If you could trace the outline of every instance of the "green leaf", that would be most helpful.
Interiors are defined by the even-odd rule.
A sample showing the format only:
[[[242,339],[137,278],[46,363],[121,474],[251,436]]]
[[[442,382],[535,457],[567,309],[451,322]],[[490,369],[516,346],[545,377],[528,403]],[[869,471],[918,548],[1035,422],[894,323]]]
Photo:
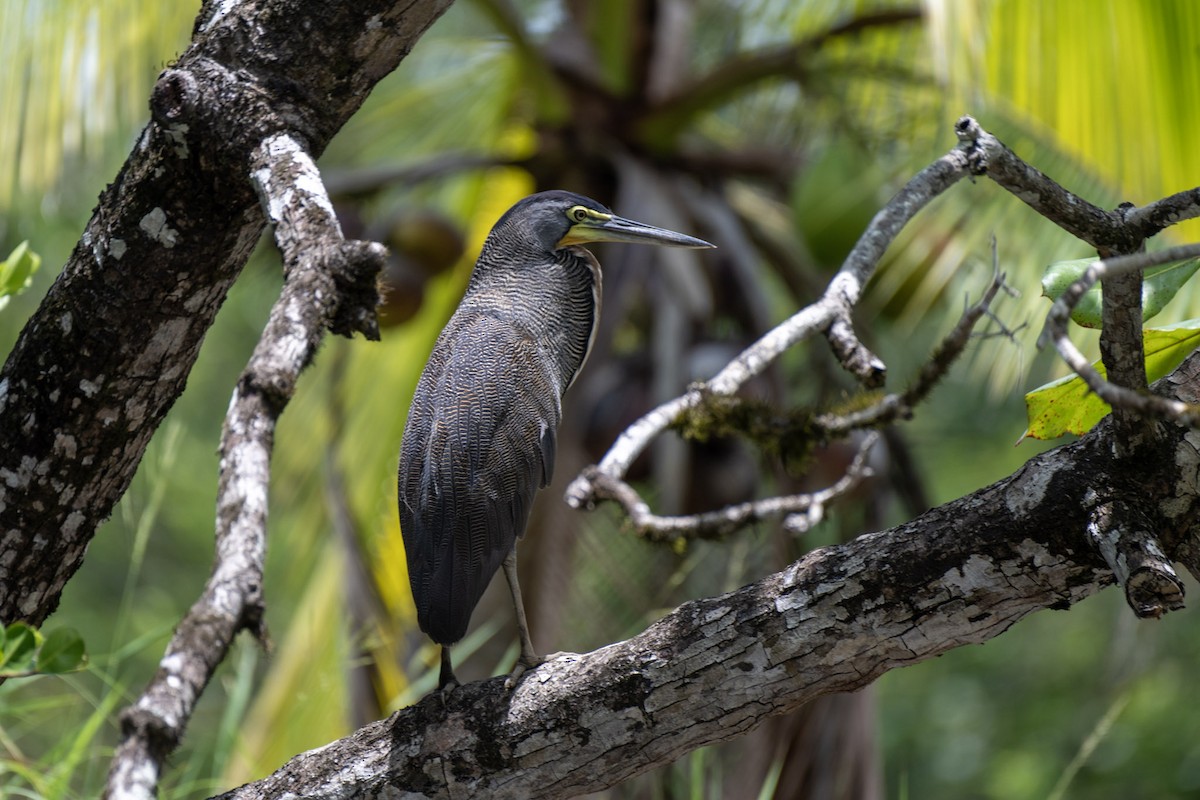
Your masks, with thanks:
[[[1158,314],[1200,268],[1200,257],[1159,266],[1145,270],[1143,286],[1143,321],[1147,321]]]
[[[40,643],[40,634],[32,627],[22,622],[15,622],[3,629],[3,639],[0,645],[0,676],[24,673],[32,670],[35,653]]]
[[[1068,375],[1029,392],[1025,396],[1028,427],[1017,443],[1029,438],[1050,440],[1069,434],[1082,435],[1111,411],[1111,407],[1092,392],[1085,382],[1078,375]],[[1102,363],[1096,362],[1095,366],[1102,375],[1106,374]]]
[[[7,295],[16,294],[28,288],[32,282],[32,276],[41,266],[41,256],[29,249],[28,241],[22,241],[12,252],[6,260],[0,263],[0,297]]]
[[[1089,266],[1099,260],[1094,257],[1052,263],[1046,268],[1041,281],[1044,296],[1055,301],[1074,283],[1081,278]],[[1079,300],[1072,312],[1071,319],[1081,326],[1098,329],[1101,325],[1101,286],[1097,283]]]
[[[1043,440],[1053,439],[1068,434],[1083,435],[1111,411],[1111,407],[1091,391],[1081,377],[1073,375],[1056,380],[1026,394],[1028,428],[1020,439],[1030,437]],[[1153,382],[1169,373],[1200,345],[1200,320],[1194,319],[1163,328],[1151,328],[1143,330],[1144,346],[1148,381]],[[1093,366],[1103,375],[1107,375],[1103,363],[1097,362]]]
[[[1145,270],[1143,284],[1143,321],[1148,320],[1158,314],[1200,267],[1200,257],[1162,265]],[[1056,301],[1098,258],[1089,258],[1057,262],[1048,266],[1042,278],[1043,295]],[[1080,299],[1071,313],[1071,320],[1084,327],[1097,328],[1102,327],[1102,286],[1097,282]]]
[[[85,658],[84,642],[79,634],[72,628],[58,628],[47,635],[36,659],[36,667],[39,672],[48,673],[62,673],[77,670],[83,666]]]

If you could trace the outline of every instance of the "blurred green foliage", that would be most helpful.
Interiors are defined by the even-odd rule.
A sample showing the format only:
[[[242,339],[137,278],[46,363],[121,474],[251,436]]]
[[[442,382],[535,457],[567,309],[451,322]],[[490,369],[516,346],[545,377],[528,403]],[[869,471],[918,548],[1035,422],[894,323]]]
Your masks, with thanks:
[[[0,625],[0,678],[27,677],[40,674],[61,674],[81,669],[86,662],[85,647],[81,636],[72,628],[56,628],[45,634],[24,622],[14,622],[6,626]]]
[[[554,0],[518,1],[515,28],[502,2],[459,0],[336,138],[321,163],[330,177],[480,153],[500,164],[335,197],[348,234],[386,238],[405,219],[433,213],[457,226],[466,252],[451,264],[418,276],[402,263],[403,322],[387,329],[380,344],[331,340],[303,379],[276,436],[266,588],[271,651],[242,639],[208,689],[161,790],[164,798],[201,797],[272,770],[289,756],[348,732],[362,715],[402,706],[428,689],[437,655],[414,629],[395,514],[394,462],[412,388],[434,338],[459,297],[482,237],[506,206],[547,179],[572,182],[589,167],[568,150],[548,174],[519,168],[570,120],[569,93],[535,56],[567,12]],[[1187,2],[929,1],[918,25],[877,27],[822,41],[788,74],[743,87],[713,108],[658,119],[645,136],[656,157],[696,155],[695,146],[791,153],[800,165],[778,198],[753,180],[734,180],[727,194],[804,264],[800,278],[765,257],[755,267],[767,327],[795,309],[805,286],[820,288],[880,205],[917,169],[952,146],[952,120],[968,111],[1030,162],[1095,203],[1144,202],[1200,183],[1200,152],[1192,141],[1200,92],[1200,6]],[[1188,613],[1137,623],[1111,590],[1066,613],[1039,613],[996,640],[883,676],[876,688],[886,796],[908,798],[1191,797],[1200,792],[1200,731],[1185,710],[1200,645]],[[281,282],[275,250],[265,242],[229,295],[179,401],[153,440],[130,490],[92,545],[51,623],[82,631],[90,649],[87,670],[60,678],[39,677],[0,685],[0,795],[53,798],[96,796],[119,731],[117,711],[134,700],[155,669],[174,624],[196,597],[211,565],[218,440],[226,404]],[[0,253],[30,239],[51,267],[65,263],[101,187],[115,174],[146,118],[146,100],[158,69],[186,45],[197,4],[13,0],[0,5],[0,43],[14,68],[0,73],[0,144]],[[683,599],[733,589],[805,549],[902,518],[895,503],[874,517],[848,503],[805,543],[788,541],[766,528],[672,552],[628,537],[611,511],[567,517],[552,489],[543,499],[544,528],[571,525],[575,549],[544,569],[542,600],[560,619],[544,649],[588,649],[631,634]],[[1026,298],[1000,310],[1013,325],[1045,313],[1036,285],[1046,263],[1086,255],[1074,242],[985,180],[937,200],[891,249],[862,309],[863,330],[899,380],[907,377],[990,273],[986,241],[995,232],[1002,265]],[[1062,371],[1026,338],[982,342],[903,431],[930,500],[941,503],[1005,476],[1033,454],[1035,445],[1010,446],[1024,428],[1023,389]],[[697,76],[745,53],[805,41],[846,20],[894,7],[869,1],[699,0],[687,65]],[[610,796],[728,797],[739,766],[719,748],[706,748]],[[643,76],[627,68],[635,42],[607,33],[640,23],[635,0],[607,0],[584,32],[609,92],[631,91]],[[826,355],[789,353],[775,376],[790,404],[810,403],[841,393]],[[634,306],[611,330],[611,357],[588,365],[597,376],[612,363],[635,370],[652,343],[650,323],[668,310]],[[480,612],[461,650],[475,676],[495,672],[514,656],[503,615]],[[0,316],[0,354],[7,351],[55,274],[44,268]],[[786,766],[778,761],[739,789],[741,796],[785,796]],[[714,459],[765,474],[766,490],[787,481],[756,455],[741,463],[723,450]],[[745,325],[721,306],[704,327],[736,342]],[[1198,302],[1190,283],[1166,309],[1180,319]],[[653,274],[634,285],[651,297],[670,295]],[[649,394],[622,398],[634,414],[648,407]],[[531,545],[522,559],[551,557]],[[583,409],[582,386],[568,400]],[[650,482],[652,500],[670,494]]]

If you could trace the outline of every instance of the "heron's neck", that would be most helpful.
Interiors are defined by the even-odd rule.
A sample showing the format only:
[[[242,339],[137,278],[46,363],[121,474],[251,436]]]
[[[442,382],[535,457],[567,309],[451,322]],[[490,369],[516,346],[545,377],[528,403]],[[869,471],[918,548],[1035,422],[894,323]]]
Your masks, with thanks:
[[[486,247],[478,260],[464,302],[479,312],[502,318],[519,327],[532,338],[555,365],[563,392],[574,379],[590,351],[600,309],[601,277],[599,264],[589,251],[581,247],[571,246],[533,258],[509,259],[501,263],[491,258]]]

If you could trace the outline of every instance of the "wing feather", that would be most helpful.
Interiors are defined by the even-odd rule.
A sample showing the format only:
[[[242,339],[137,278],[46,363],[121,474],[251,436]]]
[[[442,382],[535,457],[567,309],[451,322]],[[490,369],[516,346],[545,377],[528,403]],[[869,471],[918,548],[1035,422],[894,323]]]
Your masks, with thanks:
[[[495,572],[524,531],[535,494],[552,476],[561,395],[556,376],[540,360],[535,342],[507,321],[460,309],[439,339],[418,384],[404,434],[399,472],[399,507],[410,578],[420,626],[433,640],[446,644],[460,640],[465,633],[472,612]]]

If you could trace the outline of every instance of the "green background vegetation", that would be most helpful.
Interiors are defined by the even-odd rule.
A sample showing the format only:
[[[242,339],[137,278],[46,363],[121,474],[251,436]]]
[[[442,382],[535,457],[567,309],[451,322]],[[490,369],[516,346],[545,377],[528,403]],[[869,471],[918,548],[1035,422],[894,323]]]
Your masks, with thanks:
[[[734,89],[691,116],[661,120],[643,139],[664,160],[698,142],[732,151],[786,151],[800,164],[781,191],[731,180],[727,195],[756,213],[792,252],[803,252],[801,281],[820,288],[880,205],[914,172],[953,145],[953,120],[968,112],[1038,168],[1098,205],[1146,202],[1199,184],[1200,5],[1156,0],[933,0],[913,6],[923,18],[828,39],[801,54],[794,71]],[[573,181],[570,154],[559,172],[535,177],[517,166],[450,171],[435,180],[389,182],[340,199],[344,225],[384,238],[403,256],[422,249],[396,228],[435,215],[459,228],[466,254],[420,277],[404,271],[398,319],[379,344],[329,340],[282,419],[274,461],[267,588],[270,654],[244,636],[209,688],[163,786],[163,798],[201,797],[272,771],[289,756],[347,733],[358,723],[408,703],[431,687],[435,653],[414,629],[394,508],[394,467],[407,404],[425,355],[460,294],[482,236],[506,206],[548,180]],[[1041,612],[990,643],[888,674],[869,690],[888,798],[1182,798],[1200,795],[1200,725],[1189,711],[1200,643],[1189,611],[1155,622],[1134,621],[1118,592],[1107,591],[1066,613]],[[205,344],[185,392],[156,436],[126,497],[97,536],[50,624],[77,628],[88,642],[89,667],[79,674],[9,681],[0,688],[0,792],[17,798],[96,796],[119,731],[115,713],[134,699],[150,677],[175,623],[199,593],[211,564],[217,442],[228,398],[281,283],[277,256],[266,242],[238,281]],[[8,0],[0,5],[0,143],[0,254],[27,239],[44,260],[32,286],[0,312],[0,353],[5,353],[73,247],[102,186],[115,175],[147,119],[147,100],[157,72],[188,44],[197,3]],[[859,318],[899,386],[990,276],[989,236],[996,234],[1002,266],[1024,296],[999,308],[1009,326],[1031,323],[1015,340],[983,339],[903,432],[929,502],[942,503],[1005,476],[1036,451],[1034,442],[1012,447],[1024,427],[1022,394],[1063,371],[1032,344],[1047,306],[1037,295],[1043,266],[1088,252],[987,181],[957,188],[921,215],[889,252]],[[335,140],[320,165],[332,179],[464,152],[520,160],[539,153],[538,132],[562,123],[572,109],[536,54],[562,15],[558,2],[518,2],[519,28],[498,1],[459,0]],[[568,564],[552,563],[534,601],[559,608],[555,638],[533,637],[544,650],[583,650],[636,633],[669,606],[745,584],[805,548],[901,520],[897,502],[869,514],[853,501],[801,543],[766,528],[678,552],[633,541],[610,511],[569,517],[576,546]],[[798,42],[896,3],[697,0],[691,62],[697,75],[752,51]],[[737,771],[727,749],[709,748],[611,793],[613,797],[725,797]],[[637,80],[622,31],[640,6],[635,0],[604,0],[580,31],[597,53],[606,87],[621,95]],[[790,354],[778,370],[779,400],[792,405],[840,395],[827,357],[816,349]],[[516,654],[502,602],[476,612],[465,677],[492,675]],[[763,256],[753,263],[774,325],[799,305],[778,263]],[[612,352],[621,357],[650,347],[645,318],[614,325]],[[1200,297],[1186,288],[1158,319],[1163,324],[1199,315]],[[743,797],[770,796],[776,769],[737,787]],[[788,479],[752,457],[768,492]],[[744,334],[736,323],[714,317],[713,336]],[[356,588],[369,599],[365,617],[346,601]],[[1160,237],[1178,244],[1196,235],[1188,225]],[[335,535],[336,508],[345,506],[351,525]],[[550,557],[528,546],[521,561]]]

